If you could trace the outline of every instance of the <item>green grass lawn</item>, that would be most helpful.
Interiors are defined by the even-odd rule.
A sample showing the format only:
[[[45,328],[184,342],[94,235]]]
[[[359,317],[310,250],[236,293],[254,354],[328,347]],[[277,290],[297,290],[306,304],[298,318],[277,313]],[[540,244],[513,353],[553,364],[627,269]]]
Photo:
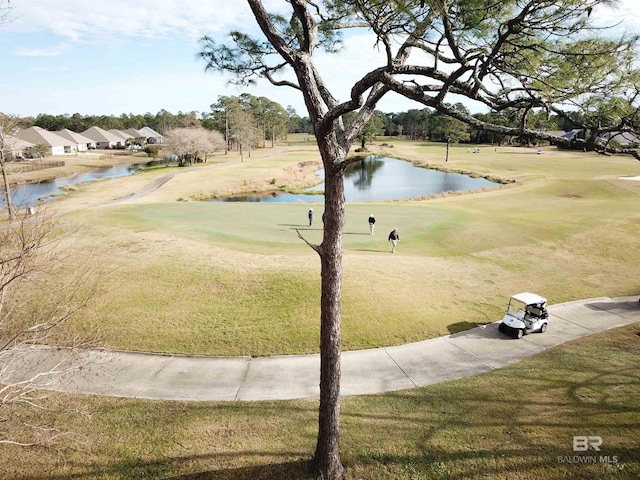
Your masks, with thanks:
[[[341,451],[348,479],[395,480],[436,479],[636,479],[640,474],[640,372],[636,366],[640,351],[640,325],[636,324],[573,341],[507,367],[474,377],[405,391],[342,399]],[[174,402],[60,395],[50,399],[48,417],[51,426],[69,433],[55,441],[52,449],[24,448],[4,444],[0,464],[1,479],[81,479],[122,480],[155,479],[280,480],[311,479],[307,464],[314,450],[317,424],[317,400],[269,402],[217,403]],[[594,456],[593,452],[573,452],[573,436],[601,436],[602,444],[595,463],[582,463],[578,457]],[[15,434],[21,423],[36,422],[27,412],[18,409],[7,413],[17,422],[8,422],[7,434]],[[57,411],[70,405],[87,412],[87,416]]]
[[[466,146],[454,146],[446,164],[441,145],[397,141],[382,153],[441,168],[471,172],[519,182],[496,190],[463,195],[446,195],[431,199],[347,204],[344,240],[343,321],[343,348],[354,349],[393,345],[434,337],[499,319],[510,295],[526,289],[544,295],[552,303],[591,297],[639,294],[637,240],[640,236],[640,197],[637,192],[618,184],[617,177],[640,175],[640,163],[630,157],[605,157],[589,153],[548,150],[538,156],[532,148],[483,147],[480,154],[468,154]],[[203,354],[234,355],[264,355],[318,352],[319,287],[319,258],[297,236],[296,229],[312,243],[322,242],[321,204],[315,204],[316,222],[309,228],[306,216],[310,204],[242,203],[183,201],[193,193],[205,197],[241,188],[268,188],[275,177],[281,187],[298,163],[318,156],[310,142],[301,141],[240,162],[232,159],[182,171],[155,193],[139,201],[78,210],[68,218],[83,230],[82,242],[108,274],[104,276],[105,293],[87,314],[99,321],[103,343],[110,348]],[[401,238],[396,256],[390,254],[387,233],[398,226]],[[138,175],[115,184],[123,194],[131,181],[139,188],[145,178]],[[373,212],[377,217],[376,234],[370,237],[366,218]],[[80,318],[72,325],[77,333],[86,334],[85,325],[96,326]],[[298,184],[309,185],[309,176],[295,173]],[[95,192],[106,188],[104,183],[95,185]],[[92,195],[90,185],[83,194]]]

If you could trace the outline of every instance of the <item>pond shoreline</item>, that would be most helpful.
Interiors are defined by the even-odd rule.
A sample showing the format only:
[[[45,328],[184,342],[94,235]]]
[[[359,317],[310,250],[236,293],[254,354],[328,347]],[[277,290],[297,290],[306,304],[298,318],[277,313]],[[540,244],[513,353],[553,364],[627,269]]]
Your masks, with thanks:
[[[266,149],[264,155],[260,149],[253,158],[245,159],[244,164],[235,154],[220,156],[218,166],[214,171],[186,168],[180,178],[190,179],[171,182],[169,187],[154,193],[153,198],[177,201],[209,201],[223,197],[243,195],[271,195],[275,193],[298,194],[317,185],[321,190],[322,181],[312,172],[322,168],[322,164],[317,160],[309,160],[318,153],[309,147],[309,155],[298,159],[296,163],[287,163],[255,178],[242,175],[238,183],[234,183],[230,177],[220,177],[218,168],[223,164],[223,171],[237,163],[240,170],[265,161],[270,162],[274,156],[291,156],[291,147],[287,145],[279,145],[274,149]],[[494,183],[494,185],[467,189],[463,191],[445,191],[441,193],[429,193],[404,196],[401,200],[397,198],[388,201],[421,201],[494,191],[521,185],[521,181],[489,174],[479,174],[477,170],[462,169],[457,165],[433,164],[429,155],[420,154],[414,155],[401,148],[393,149],[374,149],[366,154],[386,156],[407,162],[415,167],[448,173],[456,173],[475,178],[482,178]],[[93,170],[98,170],[110,167],[115,168],[123,164],[141,164],[154,160],[144,155],[109,155],[89,155],[62,157],[71,161],[63,170],[59,168],[30,172],[40,174],[41,181],[56,181],[60,177],[82,175]],[[119,194],[110,192],[121,192],[132,188],[130,194],[144,187],[148,181],[146,176],[131,175],[118,179],[114,178],[98,190],[92,188],[89,196],[83,193],[87,187],[76,188],[70,187],[67,194],[56,195],[55,201],[50,203],[66,208],[79,202],[86,205],[96,203],[100,197],[108,195],[113,198]],[[310,191],[305,193],[310,194],[319,192]],[[39,181],[33,177],[29,180]]]
[[[59,156],[46,157],[45,162],[65,162],[64,166],[55,167],[23,172],[17,172],[9,173],[8,177],[10,186],[14,186],[54,180],[58,178],[70,176],[75,174],[88,172],[93,170],[127,164],[142,163],[153,159],[146,156],[141,156],[136,154],[88,153],[79,155]],[[18,162],[7,165],[14,166],[19,166],[25,162]],[[27,164],[36,164],[40,161],[36,160]]]
[[[516,181],[453,169],[448,169],[398,157],[394,155],[373,154],[355,157],[345,172],[345,194],[347,202],[391,201],[408,200],[421,200],[461,195],[465,193],[474,193],[491,191]],[[230,195],[218,192],[210,195],[199,195],[196,201],[237,202],[317,203],[323,201],[324,191],[313,186],[302,189],[292,189],[282,185],[278,188],[262,188]],[[321,185],[323,181],[323,170],[315,171]],[[379,174],[373,174],[380,168]]]

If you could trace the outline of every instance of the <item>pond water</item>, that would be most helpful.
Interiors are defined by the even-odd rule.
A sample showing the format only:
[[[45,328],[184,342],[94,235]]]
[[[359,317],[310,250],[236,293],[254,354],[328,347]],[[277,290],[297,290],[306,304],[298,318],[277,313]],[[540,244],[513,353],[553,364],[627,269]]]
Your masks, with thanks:
[[[413,163],[382,156],[368,156],[363,161],[350,165],[345,173],[345,198],[347,202],[357,202],[378,201],[411,198],[452,191],[463,191],[495,186],[497,184],[483,178],[474,178],[460,174],[443,172],[414,166]],[[293,194],[272,192],[264,195],[239,196],[216,199],[212,201],[238,202],[324,202],[324,196],[320,194]],[[323,190],[323,183],[305,190],[309,192],[318,192]],[[322,179],[323,170],[317,173]]]
[[[18,185],[11,188],[12,201],[17,208],[24,208],[48,201],[54,199],[54,195],[64,194],[63,187],[104,178],[113,178],[131,175],[146,164],[127,164],[97,169],[92,171],[71,175],[37,183],[31,183]],[[6,198],[3,191],[1,196],[0,205],[6,205]]]
[[[348,202],[359,202],[389,200],[418,197],[450,191],[462,191],[495,186],[496,184],[483,178],[473,178],[462,174],[450,173],[416,167],[412,163],[382,156],[368,156],[361,162],[350,165],[345,173],[345,197]],[[64,194],[63,187],[99,179],[120,177],[130,175],[149,164],[141,164],[119,165],[36,183],[19,185],[12,188],[12,199],[16,208],[25,208],[54,199],[54,195]],[[240,202],[324,202],[324,196],[316,193],[322,191],[324,185],[320,184],[305,190],[316,194],[269,193],[262,195],[240,196],[216,199],[213,201]],[[6,205],[6,197],[1,194],[0,205]],[[319,178],[323,179],[323,171],[318,171]]]

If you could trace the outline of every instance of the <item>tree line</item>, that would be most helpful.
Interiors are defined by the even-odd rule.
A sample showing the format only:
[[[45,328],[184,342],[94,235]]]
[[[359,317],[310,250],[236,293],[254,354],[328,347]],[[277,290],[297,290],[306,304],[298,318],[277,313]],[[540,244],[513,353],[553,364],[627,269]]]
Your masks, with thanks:
[[[157,113],[109,115],[83,115],[79,113],[59,115],[42,114],[21,119],[24,127],[37,126],[50,131],[69,129],[79,133],[95,125],[106,130],[114,129],[123,130],[131,128],[138,129],[147,126],[164,135],[172,130],[199,127],[220,132],[227,138],[227,148],[249,153],[251,148],[264,147],[291,133],[315,133],[309,117],[300,117],[292,106],[284,107],[279,103],[262,96],[258,97],[246,93],[238,96],[219,96],[216,102],[212,103],[209,111],[201,112],[196,111],[172,113],[164,109]],[[528,144],[537,142],[532,136],[520,135],[516,136],[478,128],[430,107],[399,112],[386,113],[376,110],[359,137],[361,148],[380,135],[438,142],[489,144]],[[588,117],[577,111],[565,116],[549,115],[545,110],[532,111],[526,116],[525,129],[546,132],[570,131],[585,126],[585,121],[598,125],[603,117],[615,114],[615,105],[611,105]],[[481,122],[489,122],[511,128],[521,127],[522,113],[516,109],[508,109],[498,112],[471,114],[466,106],[457,102],[450,107]],[[348,124],[355,118],[355,113],[344,116]],[[584,131],[580,134],[584,138],[589,133]]]

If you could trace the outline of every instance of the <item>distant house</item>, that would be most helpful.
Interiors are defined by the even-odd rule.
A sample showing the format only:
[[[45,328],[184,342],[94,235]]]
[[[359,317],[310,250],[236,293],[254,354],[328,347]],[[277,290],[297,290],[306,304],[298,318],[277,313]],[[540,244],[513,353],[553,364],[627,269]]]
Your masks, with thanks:
[[[566,132],[562,130],[554,131],[548,130],[550,131],[545,131],[546,134],[551,135],[555,137],[562,138],[566,133]]]
[[[564,133],[564,135],[562,135],[562,138],[565,138],[569,140],[576,140],[583,131],[582,129],[574,129]]]
[[[95,126],[86,130],[81,133],[83,136],[87,137],[95,142],[97,148],[105,149],[109,148],[113,148],[117,147],[120,142],[124,146],[124,142],[120,136],[116,136],[109,132],[99,127]]]
[[[613,132],[604,134],[600,137],[602,141],[609,144],[613,142],[619,144],[623,148],[636,148],[640,147],[640,137],[632,132]]]
[[[147,143],[152,144],[159,144],[164,143],[164,137],[160,134],[149,127],[146,126],[138,131],[144,135],[147,139]]]
[[[611,132],[602,134],[598,137],[597,142],[601,146],[614,144],[619,147],[626,148],[640,148],[640,136],[632,132]],[[549,131],[548,133],[562,139],[565,139],[571,141],[580,140],[584,140],[584,131],[581,129],[574,129],[567,132],[557,131]]]
[[[124,133],[128,135],[129,138],[136,138],[147,137],[142,132],[136,129],[130,128],[131,129],[123,130]]]
[[[68,129],[63,129],[65,130],[55,131],[54,133],[75,143],[77,152],[83,152],[92,149],[96,149],[96,142],[93,140],[81,134],[72,131]]]
[[[559,143],[565,144],[566,140],[570,142],[579,138],[582,133],[582,129],[575,129],[568,131],[546,131],[547,134],[558,138],[559,141],[549,140],[549,144],[556,145]]]
[[[562,130],[554,131],[550,130],[548,131],[544,131],[545,134],[549,135],[558,139],[558,141],[552,139],[546,140],[552,145],[557,145],[559,141],[563,138],[566,133],[566,132]]]
[[[50,155],[62,155],[72,153],[74,153],[75,143],[52,132],[48,131],[36,126],[32,126],[27,129],[18,131],[15,136],[22,140],[29,142],[35,145],[39,144],[43,144],[50,148]]]
[[[117,137],[121,140],[121,145],[124,146],[129,139],[133,137],[127,134],[123,131],[115,129],[110,129],[108,132]]]
[[[5,157],[8,161],[19,160],[25,157],[25,150],[34,146],[35,144],[18,138],[13,136],[5,137],[4,146],[4,153]]]

